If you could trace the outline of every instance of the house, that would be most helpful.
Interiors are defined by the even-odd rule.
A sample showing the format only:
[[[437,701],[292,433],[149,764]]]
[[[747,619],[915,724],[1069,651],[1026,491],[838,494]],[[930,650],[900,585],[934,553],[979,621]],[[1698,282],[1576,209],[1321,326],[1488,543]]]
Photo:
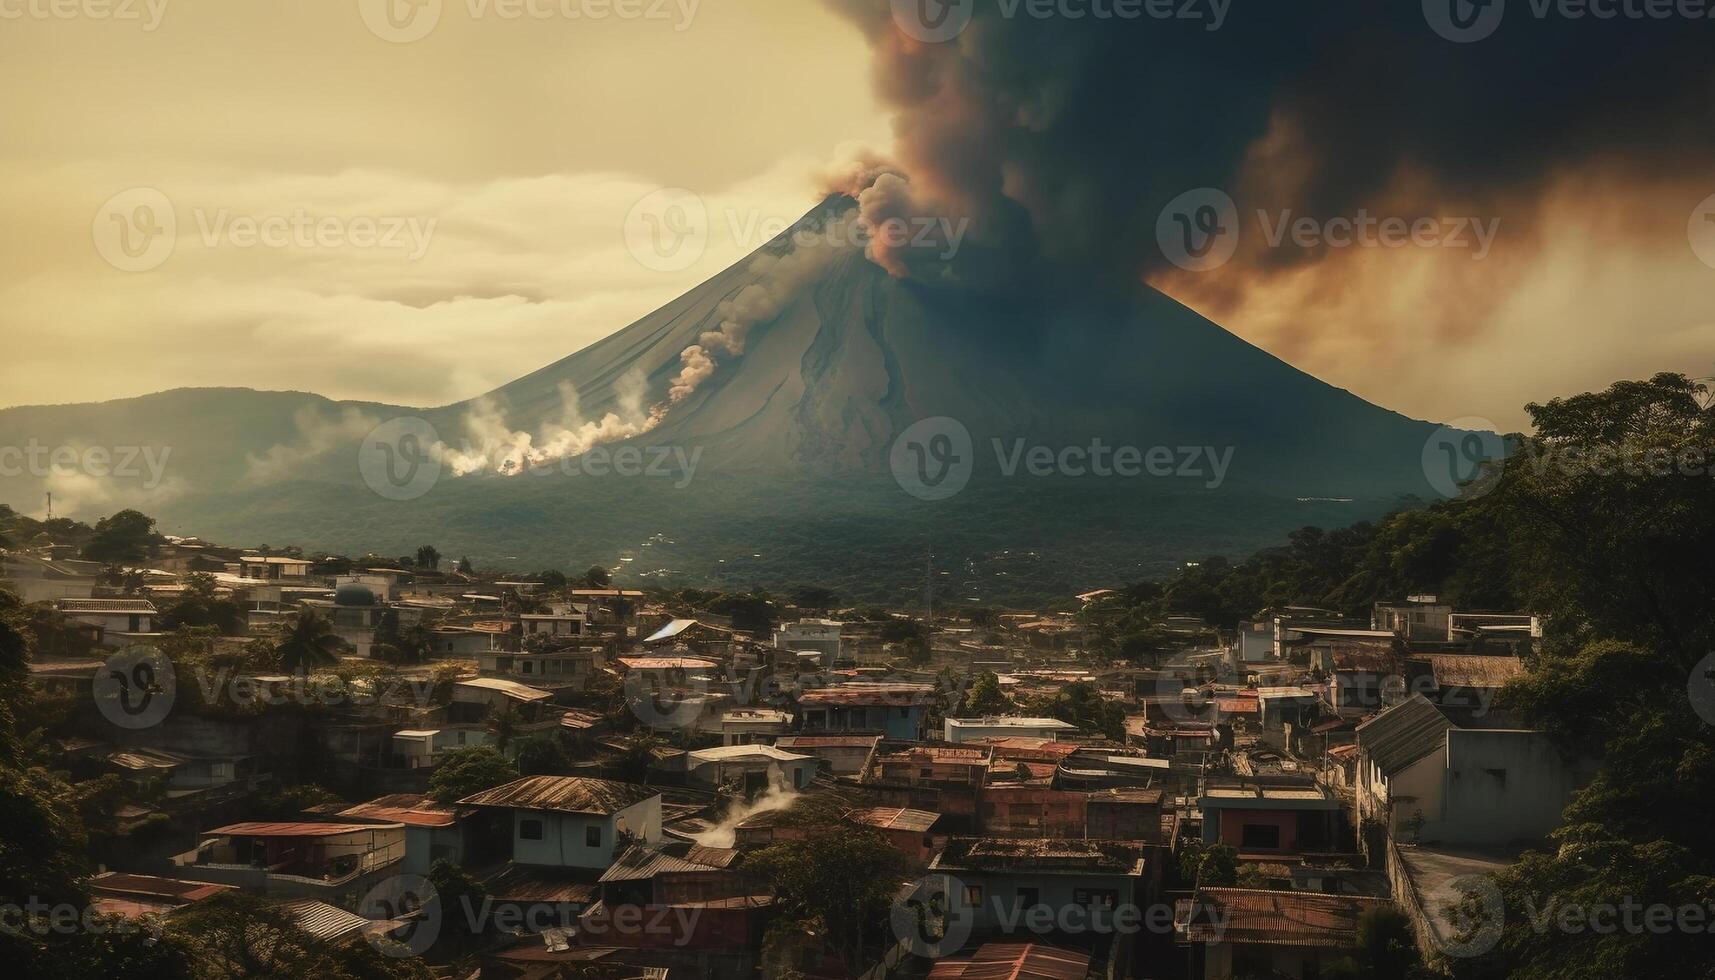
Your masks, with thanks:
[[[606,868],[612,861],[619,836],[623,833],[647,844],[661,841],[661,793],[636,785],[605,780],[563,776],[532,776],[496,787],[458,801],[458,806],[479,808],[504,814],[503,825],[507,825],[512,838],[512,861],[517,864],[561,867]]]
[[[1089,953],[1052,947],[1036,943],[1011,943],[992,942],[983,944],[970,958],[940,960],[933,964],[927,980],[1076,980],[1088,974],[1091,958]]]
[[[1038,922],[1031,911],[1045,905],[1057,913],[1051,918],[1057,927],[1076,922],[1094,933],[1114,932],[1113,912],[1138,905],[1140,880],[1144,867],[1141,844],[1094,840],[955,838],[949,841],[928,867],[931,874],[950,875],[960,890],[952,898],[954,907],[969,912],[974,933],[1006,933],[1007,928],[1027,929],[1025,924]]]
[[[796,623],[784,625],[774,632],[773,643],[776,648],[797,653],[809,652],[819,654],[821,666],[831,667],[840,659],[843,623],[834,620],[816,619],[801,619]]]
[[[914,741],[923,737],[929,708],[934,704],[937,696],[933,685],[902,682],[852,682],[835,686],[805,691],[798,696],[798,706],[805,733],[877,733],[891,739]]]
[[[700,653],[724,658],[730,655],[733,639],[733,631],[693,619],[673,619],[640,641],[645,648],[662,648],[685,647],[690,653]]]
[[[1319,697],[1315,691],[1296,686],[1262,687],[1258,689],[1258,700],[1260,707],[1259,725],[1266,731],[1280,731],[1287,723],[1297,728],[1307,727],[1309,722],[1316,716]]]
[[[815,779],[819,766],[818,760],[812,756],[794,754],[772,746],[739,744],[693,751],[687,755],[687,777],[692,784],[711,788],[735,781],[747,792],[764,792],[777,783],[796,790],[806,788]]]
[[[622,948],[694,951],[707,954],[732,953],[742,963],[761,940],[775,900],[767,883],[729,867],[736,851],[682,844],[658,849],[637,844],[620,854],[598,880],[599,899],[578,917],[579,936],[586,944]],[[699,959],[708,975],[726,975],[731,972]]]
[[[781,710],[769,708],[740,708],[722,712],[711,724],[713,731],[721,736],[724,745],[750,744],[765,741],[770,741],[789,732],[793,719],[790,714]]]
[[[16,551],[0,551],[0,585],[16,594],[25,604],[64,599],[87,599],[92,596],[100,568],[99,563],[72,561],[55,561]]]
[[[1052,739],[1064,734],[1078,732],[1077,726],[1057,719],[1042,717],[990,716],[971,719],[945,718],[943,724],[943,740],[949,743],[958,744],[978,741],[986,739],[1019,736]]]
[[[1169,835],[1164,828],[1163,789],[1133,787],[1108,789],[1087,794],[1086,807],[1086,821],[1082,836],[1098,840],[1120,840],[1160,843]]]
[[[527,641],[532,637],[540,636],[552,640],[572,639],[585,635],[586,617],[582,613],[564,612],[565,613],[523,614],[519,617],[522,636]]]
[[[105,871],[85,880],[94,912],[104,916],[117,916],[130,921],[141,921],[147,916],[163,917],[224,892],[232,890],[234,886],[156,876]]]
[[[491,733],[484,727],[472,725],[414,729],[404,729],[393,733],[391,740],[391,753],[395,767],[407,769],[427,769],[439,765],[447,753],[490,744],[493,740]]]
[[[810,735],[806,736],[784,736],[775,740],[774,747],[790,752],[816,756],[833,776],[856,776],[867,770],[871,759],[882,739],[879,735]]]
[[[1411,595],[1403,602],[1377,602],[1373,607],[1371,624],[1373,629],[1387,631],[1408,642],[1427,641],[1446,641],[1449,637],[1449,629],[1453,608],[1450,604],[1442,603],[1435,595]]]
[[[54,608],[69,621],[93,627],[99,630],[97,642],[105,647],[117,647],[155,634],[154,623],[158,612],[154,603],[146,599],[124,598],[67,598],[54,600]]]
[[[505,634],[468,626],[457,626],[448,625],[433,627],[430,654],[431,659],[479,659],[483,655],[503,648],[498,639]]]
[[[1422,664],[1429,681],[1428,690],[1421,691],[1443,707],[1470,709],[1488,713],[1503,687],[1524,677],[1526,672],[1521,659],[1515,656],[1447,653],[1429,653],[1412,656],[1412,662]]]
[[[1567,758],[1541,732],[1457,724],[1448,711],[1418,694],[1357,727],[1356,800],[1361,820],[1382,826],[1392,840],[1430,843],[1492,845],[1540,839],[1559,825],[1562,811],[1572,795],[1593,773],[1589,761]]]
[[[405,829],[400,823],[376,824],[301,822],[251,822],[228,825],[203,832],[197,848],[174,858],[182,877],[231,885],[273,896],[317,898],[348,905],[384,878],[398,874],[405,855]]]
[[[983,789],[980,806],[981,833],[992,837],[1055,838],[1083,837],[1087,823],[1088,794],[1056,790],[1046,783],[997,783],[991,780]]]
[[[514,680],[542,688],[584,690],[594,676],[606,666],[606,656],[600,648],[584,648],[547,651],[490,651],[478,655],[479,672]]]
[[[1312,978],[1325,974],[1333,964],[1352,955],[1358,949],[1358,922],[1363,913],[1388,906],[1387,899],[1349,895],[1231,888],[1200,888],[1192,898],[1176,903],[1175,932],[1180,942],[1193,950],[1192,976],[1212,980],[1251,976]]]
[[[280,556],[241,556],[234,571],[242,578],[250,581],[269,582],[303,581],[307,579],[313,562],[302,559]]]
[[[1210,844],[1227,844],[1243,854],[1321,852],[1337,850],[1344,821],[1343,805],[1333,793],[1311,780],[1253,778],[1210,778],[1197,801],[1203,813],[1203,840]]]
[[[1272,658],[1274,650],[1272,624],[1265,622],[1240,622],[1237,626],[1236,638],[1233,649],[1235,658],[1239,667],[1250,664],[1262,663]]]
[[[479,677],[454,682],[452,696],[452,704],[479,706],[485,709],[501,709],[509,704],[518,707],[546,705],[554,696],[551,692],[506,679],[489,677]]]
[[[939,813],[896,807],[864,807],[848,811],[842,818],[849,823],[873,830],[881,835],[888,843],[918,864],[927,864],[945,843],[948,838],[945,831],[937,831],[937,825],[945,822]]]
[[[378,798],[341,811],[337,815],[349,820],[402,825],[405,829],[405,855],[401,873],[426,875],[436,860],[447,860],[458,864],[464,855],[464,832],[458,808],[437,803],[424,796],[413,794],[396,794]]]

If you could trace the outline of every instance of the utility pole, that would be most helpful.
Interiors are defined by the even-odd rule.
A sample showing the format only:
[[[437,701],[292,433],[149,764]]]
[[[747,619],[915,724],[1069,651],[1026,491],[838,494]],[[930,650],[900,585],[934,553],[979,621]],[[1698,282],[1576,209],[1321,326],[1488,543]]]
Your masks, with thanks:
[[[53,520],[52,504],[52,496],[51,492],[47,492],[46,496],[47,500],[47,505],[46,520],[49,521]]]

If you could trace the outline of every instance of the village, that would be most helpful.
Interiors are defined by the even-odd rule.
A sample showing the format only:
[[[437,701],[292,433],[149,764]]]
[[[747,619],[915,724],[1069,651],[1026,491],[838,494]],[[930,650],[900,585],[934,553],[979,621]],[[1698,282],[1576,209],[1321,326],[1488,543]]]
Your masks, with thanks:
[[[1473,877],[1500,871],[1558,827],[1565,804],[1596,770],[1510,717],[1501,690],[1524,674],[1544,625],[1528,613],[1458,608],[1431,595],[1400,595],[1361,618],[1303,605],[1261,609],[1231,630],[1179,613],[1153,622],[1149,642],[1115,648],[1113,623],[1136,598],[1116,584],[1033,609],[978,609],[930,596],[914,609],[850,605],[817,588],[776,597],[617,588],[606,569],[501,578],[440,557],[431,546],[396,561],[224,547],[192,538],[159,538],[144,561],[100,562],[54,543],[3,551],[0,584],[29,609],[36,640],[26,673],[46,766],[106,795],[89,838],[93,913],[154,929],[237,892],[259,897],[322,945],[360,944],[446,977],[1181,978],[1367,976],[1435,975],[1494,942],[1500,926],[1459,911]]]

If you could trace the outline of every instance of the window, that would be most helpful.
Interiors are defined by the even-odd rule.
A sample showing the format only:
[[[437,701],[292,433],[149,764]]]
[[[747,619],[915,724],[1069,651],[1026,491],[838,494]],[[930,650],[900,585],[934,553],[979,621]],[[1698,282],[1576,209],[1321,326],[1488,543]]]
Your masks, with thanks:
[[[935,771],[930,767],[925,767],[920,770],[920,778],[929,779],[933,777]]]
[[[975,908],[981,905],[983,900],[983,888],[979,885],[967,885],[964,889],[964,901],[967,908]]]
[[[536,819],[526,819],[519,822],[519,835],[521,839],[526,840],[539,841],[543,839],[543,821]]]
[[[1242,846],[1246,848],[1269,849],[1280,849],[1280,827],[1273,825],[1247,825],[1242,828],[1241,840]]]
[[[529,675],[533,673],[533,662],[529,661],[521,661],[521,674]]]
[[[1074,890],[1074,904],[1081,906],[1094,908],[1109,909],[1113,908],[1117,902],[1117,891],[1105,889],[1079,889]]]
[[[602,828],[598,825],[593,825],[586,828],[586,846],[593,847],[598,847],[602,846]]]
[[[1040,890],[1035,887],[1021,887],[1017,889],[1019,909],[1028,911],[1040,904]]]

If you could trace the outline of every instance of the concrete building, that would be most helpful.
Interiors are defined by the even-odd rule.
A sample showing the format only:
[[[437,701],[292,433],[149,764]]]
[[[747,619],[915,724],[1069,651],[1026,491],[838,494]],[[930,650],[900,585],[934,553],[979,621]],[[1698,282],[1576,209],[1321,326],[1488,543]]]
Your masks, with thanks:
[[[693,784],[712,788],[728,782],[737,782],[748,791],[764,791],[773,783],[777,774],[784,785],[799,790],[809,786],[817,774],[819,763],[813,756],[796,754],[765,745],[746,745],[740,744],[693,751],[687,754],[687,777]]]
[[[773,640],[775,648],[797,652],[812,652],[820,654],[822,666],[831,666],[841,656],[843,624],[839,621],[818,619],[803,619],[795,623],[783,625],[775,631]]]
[[[1078,732],[1077,726],[1057,719],[1041,717],[990,717],[968,719],[946,718],[943,722],[943,740],[953,744],[969,743],[994,738],[1004,738],[1016,736],[1052,739],[1066,733]]]

